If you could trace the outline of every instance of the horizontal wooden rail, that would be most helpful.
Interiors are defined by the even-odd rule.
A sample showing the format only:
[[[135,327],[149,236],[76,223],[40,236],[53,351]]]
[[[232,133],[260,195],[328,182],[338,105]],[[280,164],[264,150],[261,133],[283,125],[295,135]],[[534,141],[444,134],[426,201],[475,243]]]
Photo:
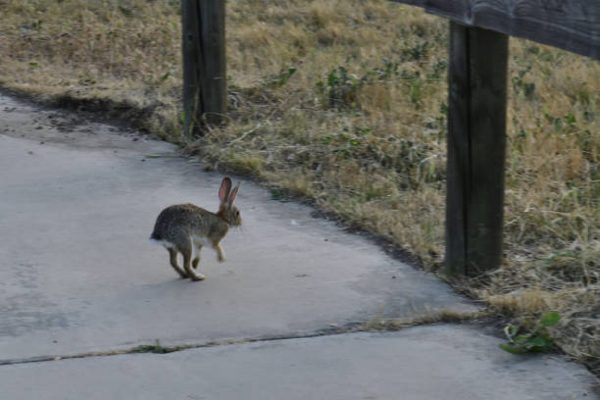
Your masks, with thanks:
[[[431,14],[446,17],[465,26],[484,28],[512,36],[520,37],[560,48],[579,54],[600,60],[600,1],[596,0],[392,0],[392,1],[421,7]]]

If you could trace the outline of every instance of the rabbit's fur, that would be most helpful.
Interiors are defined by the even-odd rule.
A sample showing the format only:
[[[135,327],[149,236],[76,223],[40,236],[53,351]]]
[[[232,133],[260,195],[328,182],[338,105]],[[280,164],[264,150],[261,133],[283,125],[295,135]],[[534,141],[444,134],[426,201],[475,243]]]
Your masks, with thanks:
[[[231,191],[232,182],[230,178],[224,177],[219,190],[220,207],[217,212],[213,213],[192,204],[173,205],[163,210],[158,216],[150,238],[162,244],[169,252],[171,267],[183,278],[188,278],[194,281],[204,280],[204,275],[194,273],[192,268],[197,269],[200,259],[200,249],[206,245],[211,246],[217,253],[218,262],[223,262],[225,258],[220,242],[227,233],[230,226],[239,226],[242,222],[239,210],[233,203],[237,195],[239,184]],[[177,262],[178,253],[183,254],[183,271],[179,266]],[[196,256],[192,260],[195,249]]]

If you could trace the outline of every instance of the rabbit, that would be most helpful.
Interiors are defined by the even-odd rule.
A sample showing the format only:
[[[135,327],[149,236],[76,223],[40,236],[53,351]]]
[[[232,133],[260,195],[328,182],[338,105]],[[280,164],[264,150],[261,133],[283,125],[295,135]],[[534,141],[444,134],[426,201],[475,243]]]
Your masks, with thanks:
[[[158,216],[150,239],[158,242],[168,250],[171,265],[181,278],[188,278],[194,281],[204,280],[205,276],[201,274],[195,274],[191,267],[197,269],[200,259],[200,251],[202,246],[209,245],[216,251],[218,262],[225,262],[225,255],[220,243],[231,226],[240,226],[242,222],[240,211],[234,204],[239,188],[239,184],[231,191],[232,183],[230,177],[224,177],[218,192],[220,203],[218,211],[213,213],[192,204],[183,204],[170,206],[163,210]],[[183,270],[178,266],[177,259],[178,252],[183,255]],[[195,258],[191,259],[195,249]]]

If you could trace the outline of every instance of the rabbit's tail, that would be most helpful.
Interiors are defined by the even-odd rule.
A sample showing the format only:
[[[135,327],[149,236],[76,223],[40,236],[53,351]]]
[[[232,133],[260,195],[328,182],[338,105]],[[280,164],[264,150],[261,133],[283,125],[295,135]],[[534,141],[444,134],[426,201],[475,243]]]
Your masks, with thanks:
[[[156,232],[152,232],[152,234],[150,236],[149,240],[156,241],[161,241],[163,240],[161,236],[161,235]]]
[[[153,232],[148,240],[152,243],[160,245],[168,249],[173,248],[176,246],[172,243],[164,239],[160,235],[155,232]]]

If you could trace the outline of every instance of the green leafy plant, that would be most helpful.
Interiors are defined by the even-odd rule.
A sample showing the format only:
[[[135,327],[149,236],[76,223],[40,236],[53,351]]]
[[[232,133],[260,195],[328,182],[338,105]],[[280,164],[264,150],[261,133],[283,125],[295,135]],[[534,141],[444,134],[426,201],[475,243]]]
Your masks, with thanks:
[[[337,68],[330,71],[325,80],[317,82],[317,89],[325,96],[327,107],[334,109],[354,108],[356,105],[358,89],[364,84],[364,79],[360,79],[356,76],[350,73],[346,67],[342,66],[338,66]]]
[[[524,68],[517,71],[515,75],[512,79],[513,89],[516,93],[522,93],[527,99],[531,100],[534,96],[536,87],[535,83],[527,81],[526,76],[532,69],[532,65],[528,65],[528,66]]]
[[[399,63],[388,59],[383,59],[383,66],[376,67],[372,70],[367,72],[367,75],[373,75],[378,79],[383,81],[399,75],[400,73],[399,69],[400,65]]]
[[[278,187],[274,187],[270,189],[271,194],[271,198],[272,200],[276,200],[282,202],[286,202],[290,201],[290,197],[289,195],[290,193],[286,190]]]
[[[324,145],[330,146],[333,153],[342,158],[348,158],[353,157],[363,150],[362,146],[368,141],[367,138],[372,132],[371,128],[358,126],[351,130],[344,129],[344,131],[327,134],[321,137],[321,143]]]
[[[428,41],[418,43],[413,46],[402,50],[401,53],[403,60],[407,60],[414,61],[424,60],[427,56],[427,54],[431,45]]]
[[[390,60],[384,59],[381,65],[366,71],[362,76],[358,76],[349,72],[348,68],[344,66],[339,66],[328,72],[327,77],[317,83],[317,89],[324,98],[324,103],[327,108],[341,110],[355,109],[359,108],[358,99],[358,93],[362,87],[373,82],[387,82],[396,77],[401,76],[400,64]]]
[[[273,87],[281,87],[285,85],[293,75],[297,72],[297,68],[293,67],[288,67],[287,69],[283,70],[279,73],[269,78],[267,84]]]
[[[544,352],[550,350],[553,346],[553,341],[547,329],[558,324],[560,320],[560,313],[552,311],[542,315],[536,326],[531,332],[521,334],[522,328],[513,324],[509,324],[504,328],[504,332],[509,342],[500,344],[500,348],[512,354],[520,354],[532,352]]]
[[[423,81],[419,78],[421,77],[416,77],[411,81],[410,85],[410,89],[409,94],[411,102],[417,106],[421,104],[421,102],[423,95]]]

